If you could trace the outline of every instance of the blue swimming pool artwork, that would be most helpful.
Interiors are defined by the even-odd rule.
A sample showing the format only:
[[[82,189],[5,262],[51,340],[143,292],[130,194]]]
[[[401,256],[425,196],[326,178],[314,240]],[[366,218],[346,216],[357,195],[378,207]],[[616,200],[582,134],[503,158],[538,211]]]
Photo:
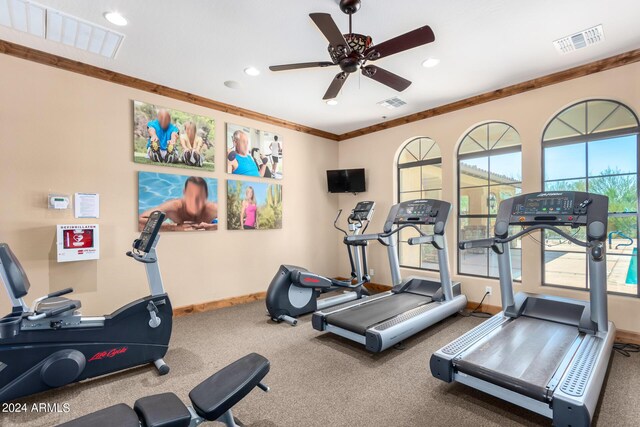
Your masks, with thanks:
[[[182,198],[185,183],[189,176],[187,175],[169,174],[152,172],[138,172],[138,215],[148,210],[156,207],[169,200]],[[217,204],[218,200],[218,179],[202,177],[207,184],[208,196],[207,200]]]

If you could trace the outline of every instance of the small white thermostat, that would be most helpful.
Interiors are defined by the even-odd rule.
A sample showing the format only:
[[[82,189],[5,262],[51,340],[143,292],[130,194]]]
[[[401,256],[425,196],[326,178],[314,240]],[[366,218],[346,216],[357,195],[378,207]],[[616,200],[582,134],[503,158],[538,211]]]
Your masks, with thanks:
[[[65,195],[58,195],[50,194],[48,197],[48,205],[49,209],[56,209],[63,210],[69,208],[70,201],[70,197]]]

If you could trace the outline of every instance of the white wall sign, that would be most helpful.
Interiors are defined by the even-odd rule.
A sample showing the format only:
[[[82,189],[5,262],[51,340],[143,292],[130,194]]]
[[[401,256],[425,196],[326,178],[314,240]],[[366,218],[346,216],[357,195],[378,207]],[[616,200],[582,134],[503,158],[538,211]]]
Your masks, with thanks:
[[[99,218],[99,194],[91,193],[75,193],[74,202],[75,206],[75,218]]]
[[[96,224],[74,224],[70,225],[57,225],[57,261],[61,262],[91,260],[99,259],[99,226]]]

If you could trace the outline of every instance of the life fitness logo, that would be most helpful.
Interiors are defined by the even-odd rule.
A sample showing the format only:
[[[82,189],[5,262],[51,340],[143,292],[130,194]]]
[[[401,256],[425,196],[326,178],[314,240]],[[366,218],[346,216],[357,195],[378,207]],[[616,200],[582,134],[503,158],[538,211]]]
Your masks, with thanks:
[[[89,359],[89,362],[93,361],[106,359],[108,358],[112,358],[125,353],[129,349],[126,347],[123,347],[119,348],[114,348],[109,350],[96,353],[96,354]]]
[[[306,278],[302,281],[312,283],[319,283],[320,281],[319,279],[311,278]]]

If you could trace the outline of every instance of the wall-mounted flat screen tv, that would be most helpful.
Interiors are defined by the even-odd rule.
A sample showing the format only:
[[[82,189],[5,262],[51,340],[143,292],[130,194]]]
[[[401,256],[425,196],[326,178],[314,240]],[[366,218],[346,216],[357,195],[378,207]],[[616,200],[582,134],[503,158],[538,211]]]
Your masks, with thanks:
[[[360,193],[366,191],[365,184],[365,169],[342,169],[340,170],[327,170],[327,175],[328,191],[331,193]]]

